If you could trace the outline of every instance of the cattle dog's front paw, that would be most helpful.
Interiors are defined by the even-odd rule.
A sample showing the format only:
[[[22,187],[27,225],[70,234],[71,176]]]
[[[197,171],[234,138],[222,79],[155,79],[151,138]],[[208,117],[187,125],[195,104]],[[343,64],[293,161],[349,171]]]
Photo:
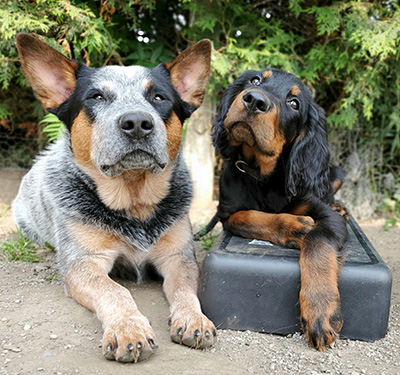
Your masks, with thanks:
[[[323,298],[318,301],[312,302],[312,299],[308,299],[303,296],[300,300],[301,318],[300,318],[302,329],[310,343],[319,351],[325,351],[327,346],[331,345],[339,336],[339,333],[342,327],[343,323],[340,307],[340,303],[339,299],[327,302],[325,307],[321,306],[321,300],[327,300]]]
[[[216,334],[216,330],[214,325],[204,314],[186,310],[177,312],[171,315],[170,320],[171,330],[170,328],[171,340],[177,343],[185,345],[196,349],[208,347],[214,344]]]
[[[102,342],[102,351],[105,358],[112,360],[116,360],[119,362],[137,362],[148,358],[157,347],[154,331],[153,331],[147,318],[143,316],[131,316],[111,323],[105,329]]]

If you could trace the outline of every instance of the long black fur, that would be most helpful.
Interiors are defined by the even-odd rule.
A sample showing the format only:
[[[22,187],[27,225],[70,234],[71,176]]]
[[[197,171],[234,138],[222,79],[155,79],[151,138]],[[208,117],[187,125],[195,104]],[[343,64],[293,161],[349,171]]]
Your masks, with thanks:
[[[331,164],[329,147],[327,137],[326,119],[324,110],[313,101],[311,91],[296,77],[284,71],[276,69],[267,69],[272,71],[272,76],[260,84],[257,89],[264,90],[275,97],[284,96],[284,91],[295,85],[300,86],[301,93],[298,98],[300,102],[300,109],[297,117],[290,116],[284,106],[280,106],[280,128],[288,142],[284,147],[275,168],[272,173],[261,180],[257,180],[248,174],[240,172],[234,163],[241,158],[240,147],[234,147],[229,144],[227,131],[224,127],[225,118],[235,98],[243,91],[250,87],[249,80],[256,75],[262,77],[262,71],[253,70],[244,72],[224,93],[212,128],[212,141],[224,161],[224,168],[220,178],[219,203],[217,217],[222,223],[232,214],[241,210],[256,210],[273,213],[288,213],[301,202],[319,200],[328,205],[334,202],[334,192],[332,188],[332,182],[336,179],[343,181],[345,172],[339,167]],[[217,221],[214,217],[206,228],[209,232]],[[196,238],[205,234],[207,230],[203,230]],[[289,142],[292,137],[294,141]]]

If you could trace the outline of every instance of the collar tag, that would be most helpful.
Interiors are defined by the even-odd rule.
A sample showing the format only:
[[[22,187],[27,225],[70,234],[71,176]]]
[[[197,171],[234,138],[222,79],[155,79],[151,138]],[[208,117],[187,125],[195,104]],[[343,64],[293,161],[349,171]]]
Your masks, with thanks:
[[[235,163],[236,168],[243,173],[246,173],[245,169],[242,168],[238,165],[243,164],[243,167],[248,165],[247,164],[245,161],[241,160],[237,160]]]

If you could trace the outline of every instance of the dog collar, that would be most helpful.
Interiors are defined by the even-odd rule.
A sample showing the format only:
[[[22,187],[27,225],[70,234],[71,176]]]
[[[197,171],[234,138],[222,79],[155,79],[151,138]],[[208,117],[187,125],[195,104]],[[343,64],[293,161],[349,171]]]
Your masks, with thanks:
[[[259,172],[259,171],[253,168],[249,167],[249,165],[244,161],[240,159],[235,162],[235,164],[236,168],[241,172],[249,175],[259,181],[263,181],[265,179],[264,178]]]

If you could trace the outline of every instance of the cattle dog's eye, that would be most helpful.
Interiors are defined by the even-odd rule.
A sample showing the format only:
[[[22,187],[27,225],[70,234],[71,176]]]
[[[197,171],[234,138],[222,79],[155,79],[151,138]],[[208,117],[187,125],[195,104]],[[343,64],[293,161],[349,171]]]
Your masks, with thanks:
[[[156,94],[153,99],[153,101],[158,102],[164,101],[165,99],[162,95],[158,94]]]
[[[99,93],[95,93],[92,97],[92,99],[96,100],[97,101],[105,101],[105,99],[103,95]]]
[[[258,86],[261,84],[261,78],[258,76],[256,76],[250,79],[250,83],[253,85]]]
[[[289,98],[288,102],[287,102],[290,107],[295,110],[299,110],[299,106],[300,104],[298,100],[294,98],[290,99]]]

